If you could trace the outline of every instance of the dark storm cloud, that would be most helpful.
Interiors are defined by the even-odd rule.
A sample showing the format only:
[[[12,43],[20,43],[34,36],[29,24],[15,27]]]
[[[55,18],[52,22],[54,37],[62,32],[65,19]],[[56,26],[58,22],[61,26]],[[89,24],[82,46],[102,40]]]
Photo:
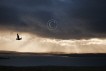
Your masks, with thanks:
[[[105,6],[106,2],[105,0],[1,0],[0,3],[0,23],[1,27],[4,26],[4,28],[8,30],[8,29],[25,32],[29,32],[43,37],[52,37],[62,39],[81,39],[98,38],[105,38],[106,36],[106,4]],[[51,30],[51,29],[47,27],[47,23],[50,19],[54,19],[57,20],[58,24],[58,26],[55,30]]]
[[[7,23],[14,23],[19,20],[18,19],[18,18],[16,10],[13,8],[4,7],[0,7],[0,21],[1,23],[0,24],[5,25],[7,25]]]

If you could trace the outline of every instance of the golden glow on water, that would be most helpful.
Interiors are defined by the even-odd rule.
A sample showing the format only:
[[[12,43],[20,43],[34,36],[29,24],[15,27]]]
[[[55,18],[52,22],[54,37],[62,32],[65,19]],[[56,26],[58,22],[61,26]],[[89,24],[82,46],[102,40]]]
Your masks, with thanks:
[[[106,53],[106,39],[102,39],[94,38],[87,40],[84,39],[80,40],[71,40],[73,39],[67,40],[59,40],[58,38],[58,40],[54,38],[54,39],[47,38],[43,38],[33,35],[34,34],[24,33],[18,32],[20,36],[21,38],[22,36],[22,40],[18,41],[17,39],[16,41],[16,34],[18,33],[12,32],[0,32],[0,51],[3,50],[11,51],[26,52],[44,53],[60,52],[61,54],[61,52],[66,53]]]

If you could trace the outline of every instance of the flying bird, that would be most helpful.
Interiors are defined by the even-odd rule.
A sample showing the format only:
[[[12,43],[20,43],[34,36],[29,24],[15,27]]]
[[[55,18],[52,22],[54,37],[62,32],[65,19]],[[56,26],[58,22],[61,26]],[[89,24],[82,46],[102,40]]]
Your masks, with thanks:
[[[17,33],[17,37],[16,40],[21,40],[22,38],[21,36],[21,39]]]

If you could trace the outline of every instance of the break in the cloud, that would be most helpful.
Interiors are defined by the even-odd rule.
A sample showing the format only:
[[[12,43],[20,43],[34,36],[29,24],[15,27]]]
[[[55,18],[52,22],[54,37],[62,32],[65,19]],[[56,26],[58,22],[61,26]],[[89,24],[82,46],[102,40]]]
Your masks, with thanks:
[[[0,30],[12,30],[16,31],[27,32],[35,34],[42,37],[53,37],[59,39],[81,39],[98,38],[105,38],[106,36],[106,1],[104,0],[0,0]],[[51,29],[47,27],[47,23],[50,19],[54,19],[58,22],[58,26],[55,30],[51,30]],[[56,25],[51,25],[54,26]]]
[[[53,38],[55,39],[44,38],[38,37],[32,34],[20,32],[17,32],[20,34],[20,38],[22,36],[23,39],[19,41],[18,41],[14,38],[16,38],[16,32],[12,31],[0,31],[0,51],[12,51],[23,52],[27,52],[42,53],[59,53],[57,54],[66,53],[70,54],[73,53],[79,53],[77,54],[82,53],[106,53],[106,39],[99,39],[95,38],[87,40],[84,39],[80,40],[72,40],[74,39],[66,40],[57,39]]]

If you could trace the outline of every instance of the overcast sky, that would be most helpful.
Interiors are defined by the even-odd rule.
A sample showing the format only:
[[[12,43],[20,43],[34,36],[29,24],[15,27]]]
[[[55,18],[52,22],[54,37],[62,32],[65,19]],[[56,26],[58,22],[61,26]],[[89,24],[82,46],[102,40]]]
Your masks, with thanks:
[[[106,36],[106,1],[104,0],[0,0],[0,30],[12,30],[16,31],[27,32],[35,34],[42,37],[54,37],[58,39],[76,39],[99,38],[105,38]],[[57,28],[54,30],[49,30],[51,29],[47,27],[47,22],[52,19],[56,20],[58,24]],[[57,24],[54,24],[55,27]]]
[[[106,0],[0,0],[0,41],[1,39],[0,44],[3,47],[0,47],[0,50],[26,51],[41,52],[55,52],[53,51],[61,52],[65,52],[74,53],[72,52],[81,53],[87,53],[85,52],[92,53],[99,53],[97,52],[103,53],[101,52],[106,53],[105,43],[106,39]],[[17,32],[23,38],[22,41],[16,41],[16,36]],[[52,41],[48,38],[54,38],[56,39],[51,42]],[[49,46],[43,43],[44,42],[45,42],[49,44]],[[82,47],[86,47],[86,49],[84,48]],[[49,41],[44,41],[47,40]],[[15,46],[16,48],[13,47]],[[22,47],[24,48],[19,48]],[[56,47],[58,48],[53,48]],[[65,46],[65,50],[64,48]]]

